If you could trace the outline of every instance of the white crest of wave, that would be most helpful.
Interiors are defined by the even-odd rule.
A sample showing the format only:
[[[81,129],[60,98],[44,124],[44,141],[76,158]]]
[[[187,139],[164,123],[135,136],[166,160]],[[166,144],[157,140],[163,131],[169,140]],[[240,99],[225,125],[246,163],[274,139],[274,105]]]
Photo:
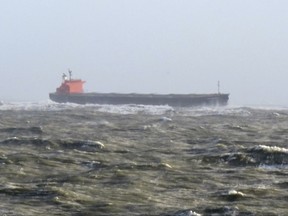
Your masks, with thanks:
[[[228,191],[228,195],[233,195],[244,196],[242,197],[247,196],[245,194],[239,191],[237,191],[233,189]]]
[[[263,150],[267,152],[273,152],[284,153],[288,153],[288,149],[276,146],[269,146],[263,145],[259,145],[258,147],[257,145],[255,149],[258,150]]]
[[[248,110],[250,109],[240,107],[222,106],[206,106],[202,107],[188,107],[180,108],[175,109],[177,112],[185,116],[208,116],[219,115],[238,116],[250,116],[251,114],[252,113]]]
[[[89,105],[96,107],[98,111],[111,113],[128,114],[147,113],[145,114],[159,115],[164,114],[167,112],[173,112],[174,109],[172,107],[168,106],[162,106],[136,105]]]
[[[0,110],[16,110],[35,111],[46,111],[61,110],[69,108],[77,107],[80,105],[72,104],[61,104],[53,102],[50,100],[46,100],[42,101],[36,101],[12,102],[3,102],[1,106],[0,105]]]
[[[176,112],[178,115],[191,116],[216,115],[235,113],[242,113],[242,111],[237,110],[224,107],[178,107],[174,108],[170,106],[166,105],[157,106],[153,105],[136,105],[132,104],[122,105],[88,104],[84,105],[71,103],[57,103],[50,100],[43,100],[45,101],[27,102],[3,102],[1,106],[0,105],[0,110],[15,110],[38,111],[53,111],[71,109],[76,109],[87,108],[92,109],[96,111],[119,114],[139,114],[139,113],[155,115],[162,115],[168,113],[172,115]]]
[[[131,104],[125,105],[111,105],[89,104],[83,105],[71,103],[57,103],[50,100],[43,100],[45,101],[23,102],[2,102],[0,106],[0,110],[16,110],[47,111],[53,111],[69,109],[76,109],[87,108],[92,109],[96,111],[119,114],[137,114],[141,113],[154,115],[158,115],[169,114],[169,116],[176,114],[182,116],[206,116],[217,115],[240,116],[249,116],[253,115],[252,112],[257,108],[248,107],[230,106],[202,107],[172,107],[167,105],[162,106],[146,105],[135,105]],[[265,110],[269,110],[267,106]],[[262,106],[262,110],[264,109]],[[286,110],[288,111],[287,107]]]
[[[38,111],[53,111],[69,109],[88,108],[98,111],[103,112],[123,114],[131,114],[144,113],[156,115],[160,115],[169,112],[173,112],[174,110],[171,106],[166,106],[132,105],[109,105],[89,104],[83,105],[71,103],[56,103],[50,100],[44,100],[46,101],[28,102],[3,102],[1,106],[0,105],[0,110],[15,110]]]
[[[16,101],[18,102],[3,102],[1,106],[0,105],[0,110],[38,110],[49,109],[49,100],[45,100],[47,101],[27,102],[29,101],[22,102]]]
[[[275,105],[250,105],[246,106],[242,106],[243,108],[247,108],[257,110],[268,110],[266,111],[272,110],[276,110],[280,111],[284,110],[282,111],[288,110],[288,107],[287,106]]]

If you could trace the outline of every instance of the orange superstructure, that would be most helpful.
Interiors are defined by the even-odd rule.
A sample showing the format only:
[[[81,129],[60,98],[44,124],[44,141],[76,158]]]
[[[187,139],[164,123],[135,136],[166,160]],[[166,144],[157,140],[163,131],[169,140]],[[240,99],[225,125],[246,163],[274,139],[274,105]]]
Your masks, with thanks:
[[[56,93],[60,94],[83,93],[83,84],[86,82],[79,79],[72,79],[71,75],[72,73],[73,72],[69,71],[69,80],[66,75],[67,74],[63,74],[63,77],[62,75],[63,80],[61,86],[57,88]]]

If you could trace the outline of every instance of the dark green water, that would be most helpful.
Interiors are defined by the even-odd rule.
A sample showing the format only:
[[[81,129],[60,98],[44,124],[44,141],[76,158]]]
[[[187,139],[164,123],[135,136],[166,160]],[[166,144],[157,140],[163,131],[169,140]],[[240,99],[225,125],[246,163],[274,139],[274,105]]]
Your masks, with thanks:
[[[174,216],[213,215],[288,215],[288,109],[217,108],[197,109],[173,109],[169,107],[125,106],[79,106],[48,104],[5,104],[0,107],[0,215],[139,215],[169,215]]]

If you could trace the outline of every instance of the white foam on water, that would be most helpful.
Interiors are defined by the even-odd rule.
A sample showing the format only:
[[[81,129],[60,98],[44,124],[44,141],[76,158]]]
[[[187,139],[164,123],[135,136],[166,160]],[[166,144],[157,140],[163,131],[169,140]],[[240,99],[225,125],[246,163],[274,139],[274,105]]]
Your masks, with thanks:
[[[262,170],[277,171],[281,170],[281,171],[285,170],[287,173],[288,167],[288,165],[286,164],[272,165],[260,164],[258,168]]]
[[[259,150],[263,150],[267,152],[283,153],[288,153],[288,149],[286,148],[284,148],[276,146],[269,146],[263,145],[259,145],[255,147],[254,148],[254,149]]]
[[[228,195],[238,195],[243,197],[246,196],[245,194],[239,191],[234,190],[233,188],[232,190],[230,190],[228,191]]]
[[[93,106],[97,107],[97,110],[103,112],[123,114],[132,114],[143,113],[155,115],[160,115],[171,111],[172,113],[174,109],[172,107],[168,106],[161,106],[141,105],[91,105],[89,106]]]
[[[175,110],[182,115],[187,116],[204,116],[223,115],[227,115],[246,116],[250,116],[251,114],[251,112],[246,108],[239,107],[223,106],[217,106],[213,107],[194,107],[176,108]]]
[[[247,106],[241,106],[244,108],[248,108],[258,110],[277,110],[279,111],[284,110],[282,111],[288,110],[288,107],[287,106],[275,105],[249,105]]]
[[[167,112],[173,112],[174,109],[172,107],[168,106],[133,105],[110,105],[88,104],[84,105],[71,103],[56,103],[50,100],[44,100],[46,101],[28,102],[3,102],[1,106],[0,105],[0,110],[11,110],[46,111],[52,111],[69,109],[88,108],[93,109],[96,111],[111,113],[120,114],[130,114],[145,113],[155,115],[159,115],[163,114]]]
[[[36,111],[41,111],[39,110],[48,111],[59,110],[76,107],[80,106],[81,105],[73,104],[61,104],[53,102],[50,100],[46,100],[42,101],[35,101],[31,102],[27,101],[21,102],[3,102],[1,106],[0,105],[0,110],[17,110]]]
[[[288,115],[288,107],[273,107],[269,106],[265,107],[249,107],[231,106],[201,107],[173,107],[166,105],[161,106],[147,105],[135,105],[131,104],[125,105],[111,105],[89,104],[83,105],[71,103],[57,103],[52,101],[48,99],[43,101],[35,101],[31,102],[27,101],[23,102],[2,102],[0,106],[0,110],[20,110],[43,111],[52,111],[69,109],[88,108],[94,109],[96,111],[119,114],[135,114],[142,113],[154,115],[161,115],[169,113],[171,117],[174,112],[181,116],[208,116],[217,115],[248,116],[252,115],[251,110],[278,111],[287,111]],[[280,115],[276,112],[275,116]]]

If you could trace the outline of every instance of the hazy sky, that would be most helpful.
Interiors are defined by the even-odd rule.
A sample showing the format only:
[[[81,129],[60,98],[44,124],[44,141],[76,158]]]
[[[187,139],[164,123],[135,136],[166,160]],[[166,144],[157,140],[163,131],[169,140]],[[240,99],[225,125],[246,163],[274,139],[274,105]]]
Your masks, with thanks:
[[[62,73],[66,73],[69,67],[73,72],[74,77],[86,80],[85,91],[112,92],[165,93],[206,93],[217,92],[217,81],[220,80],[222,92],[230,93],[230,105],[288,105],[288,0],[282,0],[89,0],[0,0],[0,64],[1,82],[0,100],[22,100],[27,101],[48,99],[48,93],[55,91],[61,82]]]

